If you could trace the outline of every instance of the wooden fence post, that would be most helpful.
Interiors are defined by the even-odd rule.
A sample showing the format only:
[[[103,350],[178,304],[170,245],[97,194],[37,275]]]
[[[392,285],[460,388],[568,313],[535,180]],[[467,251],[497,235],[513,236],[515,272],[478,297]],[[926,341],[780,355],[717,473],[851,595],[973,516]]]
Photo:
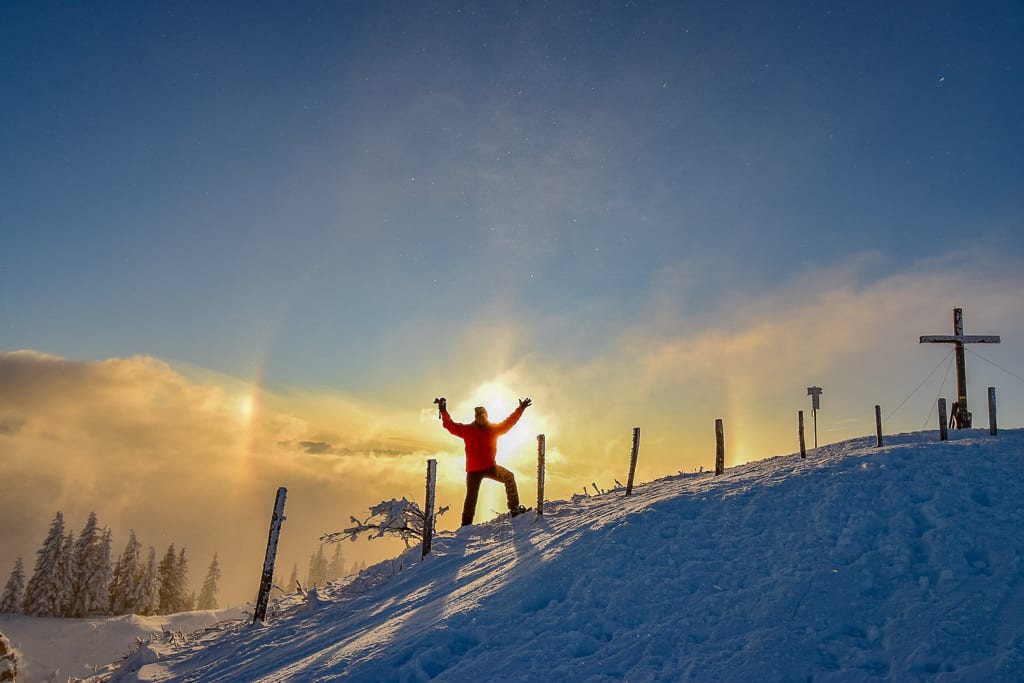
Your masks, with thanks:
[[[989,420],[990,430],[991,435],[997,435],[998,431],[997,427],[996,404],[996,391],[995,387],[988,387]]]
[[[543,512],[544,491],[545,483],[545,435],[540,433],[537,437],[538,445],[537,489],[537,514],[542,516]]]
[[[426,555],[430,553],[435,522],[434,510],[435,506],[436,478],[436,469],[437,463],[436,459],[428,459],[427,463],[426,486],[426,503],[424,511],[424,519],[422,553],[421,558],[425,558]]]
[[[883,447],[883,441],[882,422],[880,405],[876,403],[875,407],[876,437],[877,447]]]
[[[715,420],[716,442],[716,456],[715,475],[717,476],[724,473],[725,452],[724,441],[724,424],[721,418]]]
[[[640,436],[640,428],[635,426],[633,433],[629,473],[627,481],[625,496],[631,495],[633,487],[638,455]]]
[[[801,409],[798,413],[798,428],[799,438],[800,458],[806,458],[806,447],[804,429],[804,413]]]
[[[271,521],[268,541],[257,600],[254,612],[254,623],[265,621],[269,597],[273,582],[273,575],[279,536],[282,523],[285,519],[284,512],[287,490],[284,486],[277,489]]]
[[[948,427],[947,423],[946,398],[938,398],[938,406],[940,434],[940,440],[943,441],[948,440]]]

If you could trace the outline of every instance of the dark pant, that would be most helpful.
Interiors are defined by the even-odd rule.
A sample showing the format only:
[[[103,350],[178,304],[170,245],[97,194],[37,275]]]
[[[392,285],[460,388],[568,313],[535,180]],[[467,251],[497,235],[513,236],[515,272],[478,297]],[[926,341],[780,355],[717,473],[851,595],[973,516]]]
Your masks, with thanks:
[[[485,470],[471,472],[467,472],[466,481],[466,495],[461,522],[463,526],[472,524],[477,502],[479,490],[482,480],[486,478],[500,482],[505,485],[508,506],[510,510],[519,507],[519,499],[514,475],[509,469],[496,465]]]

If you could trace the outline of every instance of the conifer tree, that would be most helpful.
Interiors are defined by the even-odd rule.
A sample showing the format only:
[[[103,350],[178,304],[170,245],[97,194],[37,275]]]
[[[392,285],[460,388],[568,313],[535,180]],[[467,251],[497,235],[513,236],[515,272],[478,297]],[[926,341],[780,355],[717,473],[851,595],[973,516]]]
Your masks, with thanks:
[[[158,583],[158,605],[157,614],[169,614],[192,610],[192,598],[189,592],[187,577],[188,567],[185,548],[181,549],[180,554],[176,552],[172,542],[157,567]]]
[[[328,563],[324,554],[322,543],[318,548],[317,552],[311,556],[306,581],[307,588],[322,587],[327,583]]]
[[[109,594],[113,568],[111,556],[113,536],[110,528],[106,527],[103,534],[100,548],[97,554],[97,561],[105,570],[104,574],[101,580],[105,582],[105,586],[101,593],[105,597],[106,603],[102,608],[102,614],[109,615]]]
[[[345,574],[341,545],[340,543],[336,543],[334,553],[328,566],[327,575],[328,580],[334,581],[342,578]]]
[[[292,592],[298,589],[298,567],[297,563],[294,563],[288,581],[287,585],[283,587],[286,592]]]
[[[70,585],[66,583],[67,573],[67,564],[64,556],[65,552],[64,521],[62,513],[58,511],[41,548],[37,553],[37,560],[33,574],[26,587],[23,605],[24,613],[31,616],[53,617],[62,616],[65,605],[69,603]]]
[[[70,611],[72,605],[76,571],[74,549],[74,537],[72,533],[68,533],[64,539],[59,570],[59,581],[64,590],[61,599],[59,616],[66,617],[70,616]]]
[[[158,582],[158,614],[170,614],[174,612],[178,601],[177,566],[178,558],[172,541],[157,568]]]
[[[176,567],[177,604],[175,606],[175,612],[184,612],[193,610],[195,602],[195,597],[194,592],[190,592],[188,584],[188,563],[184,546],[180,551]]]
[[[2,597],[0,597],[0,614],[18,614],[22,613],[22,605],[25,589],[25,577],[22,558],[18,557],[6,585]]]
[[[134,599],[136,606],[136,613],[142,615],[152,615],[157,614],[159,605],[158,582],[158,576],[155,547],[150,546],[146,562],[140,566],[137,581],[137,591]]]
[[[198,600],[197,609],[202,610],[214,610],[218,608],[216,596],[218,592],[218,582],[221,577],[217,554],[215,553],[201,588]]]
[[[137,605],[142,568],[140,560],[141,545],[137,540],[134,530],[131,530],[129,539],[124,550],[114,567],[109,587],[110,597],[110,614],[119,615],[135,613]]]
[[[111,571],[110,560],[110,531],[99,529],[95,513],[90,513],[88,520],[74,545],[73,556],[73,584],[72,601],[68,616],[77,617],[97,616],[109,612]]]

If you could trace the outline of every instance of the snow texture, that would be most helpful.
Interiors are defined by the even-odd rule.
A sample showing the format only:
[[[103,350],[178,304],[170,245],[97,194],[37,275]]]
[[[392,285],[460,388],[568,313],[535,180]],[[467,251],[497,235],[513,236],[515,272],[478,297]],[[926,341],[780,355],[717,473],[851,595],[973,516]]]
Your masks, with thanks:
[[[891,436],[877,449],[873,437],[822,447],[802,458],[786,455],[727,469],[724,475],[684,474],[637,486],[628,498],[620,487],[603,495],[546,503],[543,517],[530,513],[437,535],[432,554],[419,563],[417,547],[348,581],[280,599],[263,626],[231,621],[187,639],[154,641],[96,680],[249,683],[257,681],[625,681],[1021,681],[1024,675],[1024,430],[1008,430],[995,437],[967,429],[940,443],[935,432]]]
[[[239,608],[206,612],[200,611],[177,614],[145,617],[130,615],[112,617],[79,619],[59,618],[39,618],[17,615],[0,615],[0,629],[9,639],[19,653],[17,682],[22,683],[37,683],[52,680],[61,682],[81,679],[119,659],[135,647],[136,639],[147,641],[167,633],[190,633],[228,619],[241,618],[243,613]]]

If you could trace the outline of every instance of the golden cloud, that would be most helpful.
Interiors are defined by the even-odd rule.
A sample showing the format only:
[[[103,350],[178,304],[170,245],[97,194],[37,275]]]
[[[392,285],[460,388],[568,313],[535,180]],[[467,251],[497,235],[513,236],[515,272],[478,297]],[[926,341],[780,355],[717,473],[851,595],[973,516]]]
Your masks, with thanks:
[[[161,547],[171,542],[188,547],[194,572],[201,572],[215,551],[219,552],[225,576],[224,593],[236,603],[251,597],[246,578],[257,584],[274,490],[286,485],[292,492],[289,532],[282,540],[282,553],[304,561],[318,536],[376,501],[370,481],[399,495],[423,459],[403,457],[415,452],[416,437],[398,437],[384,422],[370,420],[342,399],[318,401],[325,427],[286,412],[266,409],[287,402],[239,383],[229,387],[192,383],[163,361],[147,356],[85,363],[28,351],[0,352],[0,445],[6,490],[0,506],[6,518],[23,523],[5,525],[0,561],[10,564],[21,555],[29,566],[55,510],[63,510],[72,528],[92,510],[115,531],[115,547],[135,528],[142,543]],[[308,396],[295,399],[299,406]]]

